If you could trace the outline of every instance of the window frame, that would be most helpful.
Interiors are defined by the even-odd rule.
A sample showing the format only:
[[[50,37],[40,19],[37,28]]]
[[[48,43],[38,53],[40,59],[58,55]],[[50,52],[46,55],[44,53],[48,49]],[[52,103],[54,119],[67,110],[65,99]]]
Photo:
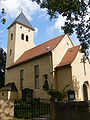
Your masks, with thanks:
[[[11,33],[11,40],[13,40],[13,33]]]
[[[22,32],[21,37],[21,39],[24,40],[24,34]]]
[[[10,49],[9,57],[10,56],[12,55],[12,49]]]
[[[35,65],[34,68],[35,80],[35,89],[39,89],[39,65]]]
[[[21,69],[20,72],[20,90],[22,91],[24,87],[24,69]]]
[[[28,43],[29,39],[28,35],[26,35],[26,36],[26,40]]]

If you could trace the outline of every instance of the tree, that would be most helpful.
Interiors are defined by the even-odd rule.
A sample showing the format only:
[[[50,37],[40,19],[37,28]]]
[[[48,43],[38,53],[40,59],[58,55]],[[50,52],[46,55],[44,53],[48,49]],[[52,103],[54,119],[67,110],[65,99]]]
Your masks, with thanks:
[[[6,59],[6,53],[1,47],[0,49],[0,88],[4,86],[5,78],[5,71]]]
[[[60,101],[62,101],[67,98],[68,94],[68,89],[66,88],[70,86],[68,85],[66,85],[62,91],[60,91],[53,89],[48,88],[50,89],[45,89],[45,88],[43,89],[47,91],[47,92],[51,97],[50,104],[51,118],[53,120],[54,120],[55,116],[55,111],[54,106],[55,100]]]
[[[5,78],[5,72],[6,58],[6,53],[1,47],[0,49],[0,88],[4,86]],[[0,20],[3,25],[6,21],[5,17],[4,19],[5,13],[4,8],[3,8],[0,13]]]
[[[70,86],[68,85],[66,85],[62,91],[60,91],[53,89],[48,89],[47,93],[50,95],[52,100],[56,100],[55,99],[58,101],[63,101],[66,97],[67,99],[68,93],[68,89],[66,89]]]
[[[0,14],[0,19],[3,25],[6,21],[5,17],[4,19],[5,13],[5,12],[4,8],[3,8]]]
[[[57,18],[59,14],[63,16],[64,17],[66,17],[65,25],[61,27],[64,31],[64,32],[69,34],[70,35],[74,32],[76,32],[77,36],[77,37],[79,40],[81,44],[81,52],[87,54],[87,55],[89,54],[90,40],[90,31],[89,33],[90,25],[90,17],[87,19],[85,18],[87,14],[89,17],[90,10],[89,12],[90,2],[89,0],[32,0],[35,1],[39,4],[41,8],[47,8],[47,11],[50,16],[50,19]]]

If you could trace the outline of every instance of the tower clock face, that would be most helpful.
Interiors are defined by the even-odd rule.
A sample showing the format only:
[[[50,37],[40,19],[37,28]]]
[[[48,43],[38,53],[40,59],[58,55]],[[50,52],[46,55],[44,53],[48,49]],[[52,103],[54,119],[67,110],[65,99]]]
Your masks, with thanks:
[[[11,32],[13,32],[13,26],[11,29]]]

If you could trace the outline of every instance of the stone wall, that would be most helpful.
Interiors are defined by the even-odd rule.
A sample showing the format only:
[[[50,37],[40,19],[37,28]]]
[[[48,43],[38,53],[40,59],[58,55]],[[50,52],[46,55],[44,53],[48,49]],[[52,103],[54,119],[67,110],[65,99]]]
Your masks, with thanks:
[[[10,101],[8,101],[0,100],[0,120],[13,120],[14,112],[14,103]]]
[[[59,102],[55,103],[55,120],[90,120],[90,100],[89,102],[85,102],[81,101],[82,102],[74,102],[60,103]]]

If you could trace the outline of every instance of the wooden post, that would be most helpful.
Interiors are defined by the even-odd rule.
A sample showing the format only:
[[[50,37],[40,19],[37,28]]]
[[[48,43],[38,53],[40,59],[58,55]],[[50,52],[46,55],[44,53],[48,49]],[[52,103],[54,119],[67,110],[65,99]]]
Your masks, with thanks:
[[[54,100],[52,98],[50,101],[50,106],[51,116],[51,120],[54,120],[55,116],[54,104]]]

